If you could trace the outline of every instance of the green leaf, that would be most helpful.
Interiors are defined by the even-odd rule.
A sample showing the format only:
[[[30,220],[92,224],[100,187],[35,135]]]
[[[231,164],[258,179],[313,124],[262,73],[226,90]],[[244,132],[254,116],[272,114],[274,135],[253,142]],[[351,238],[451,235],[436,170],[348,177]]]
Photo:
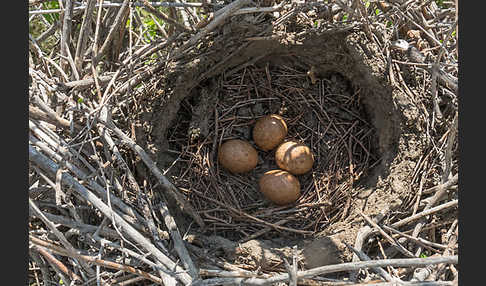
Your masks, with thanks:
[[[427,258],[428,256],[424,253],[422,253],[418,256],[421,258]]]
[[[84,103],[83,102],[83,98],[78,98],[77,102],[80,104]]]
[[[343,16],[342,21],[346,21],[348,19],[348,15],[346,12]]]
[[[444,1],[442,0],[435,0],[436,3],[439,8],[446,8],[444,4]]]
[[[58,1],[47,1],[42,3],[43,9],[46,10],[58,9],[60,8],[59,3]],[[51,24],[55,23],[54,22],[59,20],[59,13],[54,13],[50,14],[44,14],[42,15],[46,20],[48,22]]]
[[[381,11],[379,9],[375,9],[375,15],[378,15]]]

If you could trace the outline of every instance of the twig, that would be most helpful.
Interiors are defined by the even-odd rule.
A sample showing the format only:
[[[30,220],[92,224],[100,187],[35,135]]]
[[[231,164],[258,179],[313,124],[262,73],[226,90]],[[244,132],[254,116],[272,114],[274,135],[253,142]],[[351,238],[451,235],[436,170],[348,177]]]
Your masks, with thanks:
[[[121,200],[117,197],[110,193],[109,193],[101,186],[93,180],[88,179],[88,176],[76,166],[70,163],[71,162],[66,162],[65,165],[68,169],[79,177],[87,182],[94,190],[106,200],[108,199],[108,196],[110,196],[110,201],[123,211],[126,214],[122,214],[122,217],[127,220],[135,223],[134,219],[136,219],[143,223],[144,219],[141,216],[127,205]],[[39,140],[35,140],[35,138],[32,138],[32,143],[40,147],[51,156],[60,160],[62,160],[62,157],[51,150],[42,142]],[[35,126],[29,122],[30,127],[34,132],[41,133],[41,131],[37,130]],[[56,172],[60,168],[54,163],[53,163],[56,168]]]
[[[59,82],[58,84],[58,88],[63,89],[76,88],[81,89],[90,87],[95,84],[95,79],[91,77],[89,78],[66,82],[65,83]],[[99,75],[98,80],[100,84],[104,84],[110,81],[113,77],[113,76],[109,75],[111,76],[100,76]]]
[[[51,281],[51,277],[50,272],[46,264],[42,258],[41,257],[38,251],[35,251],[38,249],[30,249],[29,247],[29,254],[32,259],[35,263],[40,269],[42,276],[43,281]]]
[[[385,267],[389,266],[404,267],[413,267],[439,264],[443,263],[458,264],[458,255],[453,256],[432,257],[422,258],[390,259],[389,259],[344,263],[340,264],[323,266],[304,271],[298,271],[297,274],[298,279],[315,277],[315,276],[339,272],[363,269],[375,267]],[[222,285],[233,284],[259,286],[266,285],[273,285],[278,282],[283,282],[289,280],[289,275],[286,273],[282,274],[278,274],[267,279],[253,278],[223,278],[217,279],[219,284],[210,283],[213,279],[204,280],[200,282],[198,281],[193,284],[194,286],[207,285]]]
[[[454,286],[453,282],[447,281],[434,281],[414,282],[407,282],[403,281],[399,283],[394,282],[372,283],[367,282],[367,283],[353,284],[345,285],[348,286]]]
[[[315,232],[289,228],[268,222],[248,214],[245,212],[232,207],[225,204],[217,200],[207,197],[206,196],[206,200],[208,200],[212,202],[221,206],[223,206],[229,210],[230,211],[241,216],[246,217],[252,220],[263,224],[274,228],[275,229],[298,233],[301,234],[312,234]],[[203,196],[201,193],[195,190],[191,190],[194,192],[199,195]]]
[[[387,240],[403,254],[409,257],[415,257],[411,252],[398,243],[389,235],[376,223],[365,214],[359,209],[357,209],[358,213],[370,224],[382,234]]]
[[[287,270],[289,277],[289,286],[297,286],[297,260],[296,247],[295,245],[292,249],[292,265],[290,265],[288,261],[284,257],[285,266]]]
[[[452,157],[453,147],[455,142],[456,136],[458,129],[458,113],[456,110],[453,121],[450,126],[449,129],[449,134],[447,139],[447,143],[445,152],[444,157],[445,164],[444,169],[442,176],[441,183],[445,183],[449,178],[451,174],[452,162]]]
[[[165,224],[173,241],[174,247],[179,257],[193,279],[194,281],[199,279],[199,272],[191,258],[187,249],[177,226],[174,219],[170,214],[166,204],[163,202],[159,202],[159,209],[160,213],[164,219]]]
[[[129,0],[124,0],[121,7],[116,16],[115,20],[108,33],[104,42],[94,58],[93,61],[96,64],[103,55],[106,52],[116,33],[122,24],[124,25],[126,23],[122,23],[123,16],[128,8],[128,4]]]
[[[445,249],[446,247],[444,245],[432,242],[419,237],[414,237],[399,231],[395,229],[385,225],[382,227],[397,234],[402,236],[419,244],[431,250],[436,251],[438,251],[432,248],[433,247],[439,248],[441,249]]]
[[[229,17],[236,11],[243,6],[248,4],[252,2],[251,0],[237,0],[232,2],[220,10],[225,10],[221,14],[216,17],[198,33],[190,38],[187,42],[174,52],[172,58],[176,58],[180,56],[187,48],[193,45],[199,41],[203,37],[222,23],[225,19]]]
[[[115,231],[111,229],[105,227],[101,228],[98,226],[81,223],[63,216],[51,214],[46,212],[44,213],[45,217],[54,223],[66,226],[72,229],[75,229],[82,233],[93,233],[99,230],[99,234],[115,239],[119,239],[120,238],[119,234]]]
[[[425,190],[421,193],[425,194],[428,194],[435,193],[442,190],[446,190],[450,188],[458,183],[458,174],[457,174],[452,177],[452,178],[445,182],[439,185],[437,185],[428,189]]]
[[[90,26],[95,6],[96,0],[87,0],[87,8],[85,11],[82,23],[81,24],[80,33],[78,37],[77,45],[75,53],[75,58],[74,60],[77,70],[81,72],[82,70],[82,65],[84,58],[83,58],[88,38],[89,38],[89,32],[91,31]]]
[[[160,11],[156,9],[146,0],[142,0],[145,9],[150,12],[154,14],[156,16],[173,25],[180,30],[190,33],[192,30],[185,26],[179,23],[175,20],[169,17]]]
[[[43,221],[54,234],[60,241],[71,255],[75,258],[79,258],[79,254],[76,249],[72,246],[62,233],[58,230],[54,224],[46,218],[42,211],[37,207],[33,200],[29,198],[29,207],[35,215],[36,216]],[[90,276],[94,276],[94,271],[83,261],[78,261],[82,267]]]
[[[67,49],[69,49],[70,39],[71,38],[72,22],[73,4],[73,0],[66,0],[65,3],[66,6],[62,14],[63,14],[62,18],[63,18],[62,30],[60,46],[61,46],[61,67],[64,71],[67,64],[64,59],[67,58]]]
[[[233,15],[238,15],[250,13],[270,13],[282,10],[282,9],[286,3],[286,1],[282,1],[280,4],[270,7],[256,7],[244,8],[240,9],[233,13]]]
[[[69,121],[65,120],[66,119],[59,117],[54,111],[54,114],[48,113],[45,112],[34,106],[30,105],[29,106],[29,117],[35,119],[48,122],[49,123],[61,128],[69,128],[70,124]]]
[[[100,5],[98,10],[97,12],[96,25],[93,43],[92,46],[92,53],[95,57],[96,56],[99,50],[99,36],[101,25],[102,6]],[[103,3],[103,0],[99,0],[100,3]],[[92,57],[92,61],[93,63],[93,59]],[[93,76],[95,76],[94,73]]]
[[[372,234],[377,232],[378,230],[374,229],[367,225],[366,225],[359,229],[359,230],[356,236],[354,247],[357,251],[361,251],[363,247],[366,238]],[[373,218],[373,222],[378,223],[383,219],[390,210],[389,207],[387,207],[384,209],[377,215]],[[352,281],[356,281],[356,279],[358,272],[353,270],[350,274],[350,280]],[[356,262],[361,260],[360,259],[357,254],[353,254],[352,262]]]
[[[40,247],[36,245],[35,244],[35,249],[47,260],[53,265],[65,274],[69,276],[70,279],[76,281],[76,280],[81,281],[83,281],[83,279],[75,273],[69,269],[60,261],[47,251]]]
[[[36,42],[40,43],[47,39],[47,38],[55,33],[55,32],[59,27],[61,22],[59,21],[57,21],[54,23],[45,31],[36,38],[35,39]]]
[[[206,4],[201,3],[191,2],[180,3],[168,2],[148,2],[154,7],[202,7]],[[51,9],[33,10],[29,11],[29,15],[36,15],[47,14],[60,13],[65,9]],[[121,7],[123,3],[104,3],[102,4],[97,4],[96,7],[106,8],[117,7]],[[81,5],[73,8],[75,12],[76,11],[81,11],[87,9],[87,5]],[[145,4],[139,2],[135,2],[131,4],[137,7],[141,7]],[[209,3],[205,5],[210,5]]]
[[[204,228],[205,225],[202,219],[197,213],[184,196],[162,173],[158,168],[155,163],[143,149],[138,145],[128,136],[124,132],[114,125],[108,115],[102,115],[100,122],[110,129],[119,137],[122,142],[130,147],[134,152],[138,154],[146,165],[159,181],[159,182],[165,190],[167,194],[176,200],[179,204],[182,210],[191,216],[196,222],[200,226]],[[109,112],[105,107],[103,113],[107,113]]]
[[[256,238],[272,230],[273,228],[268,226],[238,241],[239,243],[243,243]],[[288,220],[284,220],[281,220],[274,223],[274,225],[278,225],[279,226],[284,224],[288,222]]]
[[[399,281],[401,280],[397,278],[396,279],[394,278],[387,272],[381,267],[373,267],[372,270],[381,276],[386,280],[390,282]],[[355,249],[355,248],[350,245],[346,243],[344,244],[349,248],[358,256],[361,261],[369,261],[372,259],[366,255],[363,251]]]
[[[85,262],[93,263],[107,268],[125,271],[131,273],[138,275],[157,283],[163,285],[163,280],[149,273],[142,271],[131,266],[121,264],[111,261],[100,259],[95,256],[82,255],[78,255],[78,258]],[[60,255],[67,256],[71,256],[70,253],[61,247],[53,245],[46,241],[42,240],[30,235],[29,240],[33,243],[40,246],[46,247],[50,249]]]
[[[158,249],[132,226],[125,221],[119,214],[113,211],[100,199],[71,176],[68,174],[64,173],[62,178],[63,183],[69,185],[80,195],[103,213],[107,217],[113,219],[112,223],[118,225],[119,228],[153,255],[168,269],[178,271],[174,275],[182,282],[185,284],[189,284],[192,280],[190,276],[185,272]],[[57,168],[51,160],[39,153],[31,146],[29,146],[29,160],[35,163],[51,175],[56,172]]]
[[[448,208],[456,206],[458,204],[458,200],[453,200],[451,201],[443,204],[423,211],[414,215],[401,220],[390,225],[391,227],[396,228],[400,227],[420,218]]]
[[[445,194],[447,190],[446,188],[442,188],[437,191],[432,197],[427,199],[427,204],[424,209],[423,213],[428,211],[432,209],[431,207],[435,205]],[[412,234],[412,236],[417,237],[425,223],[422,220],[415,225],[414,230]],[[442,206],[450,204],[455,205],[450,203],[456,202],[454,203],[457,204],[457,200],[455,200],[448,203],[441,205]],[[419,249],[415,252],[417,253],[421,252],[421,248],[419,246]]]

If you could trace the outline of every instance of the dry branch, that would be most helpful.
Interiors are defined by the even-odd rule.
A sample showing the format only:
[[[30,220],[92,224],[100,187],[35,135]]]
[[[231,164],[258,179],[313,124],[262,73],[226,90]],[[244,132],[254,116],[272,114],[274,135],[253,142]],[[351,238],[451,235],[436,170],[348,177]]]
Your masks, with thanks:
[[[173,275],[184,284],[189,284],[192,280],[190,276],[158,249],[132,226],[125,221],[119,214],[115,212],[107,205],[90,191],[82,185],[74,178],[70,174],[63,173],[62,180],[64,184],[70,186],[80,195],[98,209],[125,233],[152,254],[160,262],[168,269],[176,271]],[[29,158],[30,160],[52,176],[57,172],[57,168],[54,162],[38,152],[31,146],[29,146]]]
[[[131,266],[121,264],[111,261],[100,259],[96,256],[78,255],[77,258],[86,263],[87,262],[91,263],[112,269],[120,270],[139,275],[147,279],[160,284],[163,284],[163,280],[149,273],[142,271]],[[30,241],[38,246],[46,247],[50,249],[58,254],[65,256],[72,256],[72,254],[61,247],[56,246],[46,241],[44,241],[33,236],[29,236]]]
[[[66,59],[68,55],[68,51],[70,44],[71,39],[72,23],[73,4],[73,0],[66,0],[65,3],[66,6],[62,14],[62,18],[63,22],[62,26],[61,43],[60,41],[61,51],[61,67],[64,71],[67,65],[66,61],[62,59]]]
[[[39,181],[31,188],[41,191],[31,195],[31,201],[47,211],[40,212],[48,226],[33,220],[41,229],[30,228],[31,233],[52,234],[55,228],[70,229],[64,233],[55,233],[63,242],[62,235],[89,237],[85,244],[99,251],[99,256],[77,256],[69,266],[50,253],[76,257],[69,245],[42,244],[31,234],[33,269],[28,269],[36,275],[40,269],[45,284],[57,273],[66,282],[87,278],[102,283],[109,272],[99,272],[103,268],[135,274],[111,280],[122,285],[135,285],[144,280],[166,285],[184,284],[203,285],[272,285],[278,282],[307,285],[306,277],[313,278],[324,285],[395,285],[396,281],[362,284],[342,281],[326,282],[319,275],[370,268],[378,272],[388,281],[394,278],[381,267],[393,266],[411,267],[441,264],[437,279],[445,279],[446,268],[457,280],[457,271],[450,263],[457,263],[457,244],[453,233],[457,225],[457,218],[440,244],[433,235],[427,240],[416,236],[422,229],[437,233],[437,225],[447,225],[451,222],[427,225],[425,219],[416,226],[414,235],[407,235],[411,230],[399,229],[440,211],[451,211],[459,201],[453,200],[435,207],[457,183],[455,136],[457,119],[451,125],[445,124],[457,110],[457,8],[439,9],[434,1],[417,2],[411,1],[371,2],[369,7],[355,1],[339,1],[339,5],[316,2],[296,3],[284,0],[271,7],[257,7],[251,0],[238,0],[226,5],[177,1],[172,2],[71,0],[61,2],[61,9],[41,9],[43,1],[29,0],[29,21],[44,20],[45,30],[35,39],[30,33],[30,50],[29,73],[31,77],[29,115],[30,138],[29,151],[33,174],[28,180]],[[248,236],[240,242],[272,233],[292,232],[296,235],[312,235],[320,227],[345,217],[343,208],[352,211],[352,204],[343,195],[353,190],[353,185],[335,183],[330,174],[327,182],[314,181],[312,187],[305,187],[303,200],[293,207],[261,209],[262,201],[251,199],[251,205],[235,195],[254,189],[244,177],[225,175],[214,160],[218,145],[233,130],[250,123],[257,115],[240,116],[238,108],[245,105],[271,104],[274,97],[297,106],[300,113],[289,116],[291,127],[305,129],[296,136],[309,139],[316,148],[328,147],[329,158],[360,149],[361,163],[354,152],[346,166],[353,177],[375,164],[376,156],[368,150],[367,129],[357,130],[359,126],[337,121],[330,113],[327,92],[328,84],[314,79],[323,98],[312,93],[300,96],[305,76],[291,68],[260,72],[254,65],[272,51],[266,51],[218,77],[217,97],[225,99],[214,104],[215,118],[209,120],[207,140],[185,144],[178,153],[173,165],[184,163],[177,181],[170,181],[143,149],[137,139],[126,130],[159,92],[158,87],[165,88],[162,103],[172,87],[159,84],[167,71],[182,67],[188,56],[212,57],[216,47],[232,36],[234,26],[247,26],[260,32],[247,35],[236,49],[230,48],[228,55],[198,75],[197,81],[214,74],[249,46],[260,40],[298,40],[307,33],[330,34],[337,30],[350,32],[364,30],[369,43],[378,46],[386,55],[370,55],[374,58],[390,57],[388,42],[414,28],[424,35],[430,46],[422,51],[435,57],[435,64],[403,62],[391,59],[390,69],[385,69],[393,87],[411,98],[416,105],[430,151],[423,163],[419,164],[410,183],[411,195],[415,195],[415,178],[420,178],[420,194],[415,197],[416,206],[411,216],[386,222],[390,227],[364,217],[375,229],[365,226],[356,239],[360,246],[355,255],[365,261],[326,266],[298,272],[295,256],[285,275],[281,264],[278,273],[258,275],[254,272],[244,270],[248,265],[224,262],[201,248],[184,241],[166,203],[155,204],[142,193],[130,158],[140,157],[164,189],[157,197],[172,196],[203,230],[240,232]],[[443,256],[432,259],[372,260],[362,250],[367,237],[380,233],[392,243],[399,237]],[[158,18],[184,32],[165,39],[149,36],[142,18],[130,19],[130,45],[120,47],[120,57],[104,65],[92,66],[121,42],[128,6],[145,8],[153,19]],[[104,220],[99,226],[79,220],[77,209],[66,209],[45,198],[51,190],[57,190],[59,204],[67,193],[67,185],[82,209],[101,211]],[[183,16],[184,25],[160,12],[156,7],[188,8]],[[175,251],[171,257],[165,251],[155,223],[165,224],[171,233],[162,237],[173,244]],[[399,285],[433,286],[457,285],[457,281],[401,281]],[[171,140],[184,143],[188,136],[175,122]],[[299,121],[308,110],[319,118],[318,128]],[[329,160],[329,173],[342,176],[339,159]],[[53,50],[45,51],[46,39],[53,34],[61,40]],[[97,277],[88,277],[91,271],[78,266],[86,262],[97,264]],[[322,138],[330,133],[340,139],[335,150]],[[114,262],[113,257],[135,259],[141,267]],[[61,13],[61,20],[48,23],[42,15]],[[199,265],[192,260],[188,249],[207,264]],[[71,24],[84,12],[81,28]],[[398,65],[411,69],[411,77],[397,69]],[[436,121],[430,106],[436,107],[435,114],[443,114],[443,120]],[[164,222],[151,220],[154,212],[163,216]],[[100,110],[113,112],[114,120],[108,119]],[[201,17],[200,10],[209,17],[192,27]],[[432,74],[432,85],[427,73],[419,74],[423,67]],[[235,16],[228,25],[229,35],[223,25],[231,16]],[[62,215],[48,214],[52,207]],[[92,92],[98,92],[99,101],[93,100]],[[84,67],[88,55],[95,58]],[[209,174],[201,177],[198,167]],[[295,80],[278,80],[279,75]],[[257,93],[258,100],[250,99],[252,93]],[[285,98],[290,89],[293,93],[292,98]],[[212,278],[198,281],[199,275]],[[440,177],[433,172],[443,169]],[[70,47],[76,49],[71,58]],[[298,220],[306,216],[304,225]],[[116,192],[109,191],[114,183]],[[414,86],[410,78],[420,83]],[[76,102],[79,95],[84,102]],[[95,24],[95,35],[90,35]],[[354,96],[344,101],[355,101]],[[142,203],[133,203],[138,197]],[[311,104],[314,109],[304,109]],[[422,187],[434,185],[422,191]]]
[[[126,15],[127,10],[128,8],[128,4],[130,0],[124,0],[124,1],[116,16],[115,20],[108,33],[101,47],[95,56],[93,60],[96,66],[96,64],[106,52],[109,46],[113,40],[115,38],[116,34],[121,27],[121,25],[125,25],[125,23],[123,23],[124,15]]]
[[[84,58],[84,54],[87,44],[88,39],[91,31],[90,26],[95,6],[96,0],[87,0],[87,7],[84,14],[83,20],[81,24],[80,32],[77,43],[76,48],[74,61],[76,67],[78,71],[82,71],[82,65]]]
[[[348,271],[371,268],[391,266],[402,267],[413,267],[440,264],[442,263],[455,264],[459,263],[457,254],[456,256],[422,258],[392,259],[375,260],[369,261],[353,262],[319,267],[304,271],[298,271],[297,274],[298,279],[307,278],[311,278],[320,275],[339,272]],[[216,283],[220,283],[219,285],[228,285],[233,284],[259,286],[266,285],[274,285],[275,283],[287,281],[289,278],[289,274],[285,273],[286,274],[279,274],[267,279],[255,278],[230,278],[226,279],[222,278],[213,281]],[[203,285],[217,285],[219,284],[213,284],[211,279],[208,279],[192,284],[196,286]]]

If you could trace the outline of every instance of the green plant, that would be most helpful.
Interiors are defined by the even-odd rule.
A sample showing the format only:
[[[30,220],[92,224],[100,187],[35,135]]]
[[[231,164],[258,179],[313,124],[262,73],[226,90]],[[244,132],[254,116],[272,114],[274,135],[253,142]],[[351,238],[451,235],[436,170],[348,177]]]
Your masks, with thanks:
[[[444,0],[435,0],[435,2],[439,8],[444,9],[442,8],[446,8],[446,5],[444,4]]]
[[[52,13],[50,14],[42,14],[42,15],[46,20],[48,22],[51,24],[52,24],[60,19],[59,13]],[[47,1],[42,3],[43,9],[58,9],[60,8],[59,3],[58,1]]]
[[[140,9],[141,14],[141,18],[145,26],[148,28],[147,33],[153,38],[157,36],[159,31],[158,30],[157,24],[151,16],[150,18],[150,13],[142,9]]]

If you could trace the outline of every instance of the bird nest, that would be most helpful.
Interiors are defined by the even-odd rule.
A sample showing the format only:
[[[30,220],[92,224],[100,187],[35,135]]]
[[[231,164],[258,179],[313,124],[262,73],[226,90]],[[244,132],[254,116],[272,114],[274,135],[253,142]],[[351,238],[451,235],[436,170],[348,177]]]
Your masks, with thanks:
[[[379,162],[376,133],[361,102],[360,89],[353,85],[348,78],[337,72],[331,72],[316,80],[312,72],[296,65],[273,65],[268,63],[259,65],[250,65],[228,74],[224,73],[211,81],[216,82],[212,90],[198,89],[196,94],[184,101],[173,125],[168,134],[169,151],[178,156],[169,170],[174,184],[183,192],[211,230],[231,240],[271,235],[274,230],[288,235],[311,235],[324,229],[330,224],[344,218],[348,212],[352,198],[359,190],[354,186]],[[275,150],[266,152],[258,148],[252,140],[252,129],[257,119],[268,114],[280,114],[287,123],[288,133],[286,138],[305,143],[312,150],[315,160],[312,170],[305,174],[297,176],[301,186],[301,195],[295,203],[283,206],[274,205],[259,192],[258,180],[266,171],[277,168],[274,157]],[[232,174],[218,164],[217,152],[220,145],[227,140],[235,138],[247,140],[257,149],[259,157],[257,168],[245,174]]]

